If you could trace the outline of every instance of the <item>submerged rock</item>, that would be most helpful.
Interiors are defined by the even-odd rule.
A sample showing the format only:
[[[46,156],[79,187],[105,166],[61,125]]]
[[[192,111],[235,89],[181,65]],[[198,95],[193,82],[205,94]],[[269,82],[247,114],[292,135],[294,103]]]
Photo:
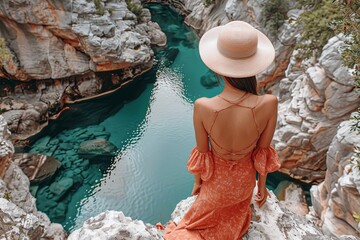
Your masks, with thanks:
[[[31,153],[15,153],[12,158],[12,161],[19,165],[20,167],[29,179],[31,183],[39,183],[44,181],[52,177],[61,166],[60,162],[55,158],[51,156],[47,156],[39,154]]]
[[[99,159],[103,159],[103,158],[107,159],[115,156],[115,155],[117,148],[114,144],[106,140],[101,138],[96,138],[98,139],[90,140],[81,143],[78,150],[78,153],[80,157],[85,158],[92,160]]]

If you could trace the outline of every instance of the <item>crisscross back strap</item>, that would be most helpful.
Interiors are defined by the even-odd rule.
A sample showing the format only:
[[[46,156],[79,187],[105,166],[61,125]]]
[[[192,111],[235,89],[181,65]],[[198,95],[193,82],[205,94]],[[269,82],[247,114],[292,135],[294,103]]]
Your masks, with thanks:
[[[251,147],[256,143],[260,136],[260,130],[257,122],[255,117],[254,108],[257,106],[258,102],[258,98],[256,101],[255,105],[251,107],[241,105],[241,104],[249,95],[249,93],[245,93],[244,95],[235,101],[231,101],[219,95],[216,96],[218,97],[230,104],[230,105],[224,108],[215,111],[215,116],[210,128],[209,133],[209,137],[212,143],[214,143],[218,147],[223,150],[227,152],[225,155],[242,155],[247,154],[247,150]],[[230,151],[220,146],[211,136],[212,130],[215,123],[220,112],[234,106],[250,109],[253,117],[257,132],[257,137],[254,142],[239,151]],[[214,148],[213,151],[217,152]]]

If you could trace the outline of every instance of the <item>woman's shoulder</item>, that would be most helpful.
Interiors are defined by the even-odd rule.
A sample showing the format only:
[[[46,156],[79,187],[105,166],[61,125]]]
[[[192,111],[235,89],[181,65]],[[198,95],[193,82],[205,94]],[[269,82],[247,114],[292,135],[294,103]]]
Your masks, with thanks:
[[[265,105],[268,106],[270,105],[277,106],[278,102],[278,98],[274,95],[270,94],[267,94],[259,96],[260,102],[259,100],[259,104]]]
[[[207,110],[212,110],[214,107],[214,97],[212,98],[203,97],[196,99],[194,103],[194,108],[197,109],[202,109],[206,111]]]

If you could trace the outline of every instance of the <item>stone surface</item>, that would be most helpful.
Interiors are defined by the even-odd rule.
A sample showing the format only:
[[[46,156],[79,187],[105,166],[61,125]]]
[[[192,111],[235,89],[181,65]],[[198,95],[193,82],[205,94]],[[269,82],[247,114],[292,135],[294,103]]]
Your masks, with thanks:
[[[85,141],[80,144],[78,151],[79,156],[84,157],[82,158],[92,159],[97,160],[95,159],[109,158],[114,157],[116,152],[117,148],[114,144],[106,140],[101,138],[97,138],[97,139]]]
[[[276,195],[280,202],[280,206],[287,209],[291,212],[298,215],[299,216],[305,216],[309,211],[304,192],[300,186],[294,183],[287,181],[281,181],[277,187],[274,191],[275,195]]]
[[[56,172],[61,166],[59,161],[53,157],[39,154],[25,153],[15,153],[12,158],[12,161],[16,163],[22,170],[29,179],[31,183],[39,183],[53,176]]]
[[[0,239],[26,239],[61,240],[66,239],[66,235],[62,226],[58,224],[53,224],[45,214],[37,211],[35,203],[35,198],[30,194],[29,189],[30,184],[29,180],[19,167],[9,159],[14,154],[14,149],[11,143],[8,139],[9,135],[3,116],[0,115],[0,153],[7,153],[7,155],[1,155],[0,162],[1,164],[6,158],[6,165],[1,165],[0,190],[0,224],[1,228]]]
[[[360,239],[360,224],[356,222],[353,216],[354,213],[359,213],[360,205],[360,172],[359,165],[360,161],[359,156],[354,155],[354,147],[360,147],[360,135],[355,131],[351,130],[352,125],[354,125],[356,121],[349,120],[341,123],[327,153],[326,160],[327,169],[325,181],[317,186],[313,186],[310,193],[312,197],[313,206],[316,213],[321,219],[323,231],[330,235],[337,237],[344,234],[352,235]]]
[[[325,178],[326,166],[325,156],[333,138],[336,133],[336,129],[340,122],[349,118],[350,114],[359,106],[360,100],[360,95],[359,91],[354,90],[354,82],[347,82],[347,86],[337,78],[331,72],[342,64],[341,59],[337,57],[339,45],[342,45],[341,38],[336,36],[329,40],[329,42],[324,48],[319,63],[309,67],[307,62],[301,63],[301,68],[297,67],[296,61],[289,61],[291,62],[286,73],[287,78],[280,81],[278,123],[274,138],[275,147],[279,154],[282,163],[282,167],[281,171],[293,177],[301,180],[305,182],[315,182],[320,183]],[[329,62],[325,59],[333,59]]]
[[[156,44],[162,45],[166,42],[166,38],[157,24],[153,24],[149,18],[139,18],[128,9],[126,2],[122,0],[97,2],[84,0],[53,2],[43,0],[27,1],[20,2],[11,0],[0,3],[0,15],[2,19],[0,37],[4,38],[11,53],[10,59],[4,62],[4,67],[1,71],[3,76],[11,76],[16,79],[26,81],[33,79],[62,78],[80,74],[90,71],[105,71],[114,70],[145,63],[151,61],[153,53],[150,47],[151,39]],[[142,25],[142,32],[137,27],[138,23]]]
[[[107,211],[100,214],[85,221],[82,227],[76,230],[69,235],[68,240],[94,240],[117,239],[129,240],[138,239],[149,239],[158,240],[162,239],[161,234],[155,227],[149,224],[145,224],[139,220],[133,220],[129,217],[125,217],[122,212],[111,211]]]

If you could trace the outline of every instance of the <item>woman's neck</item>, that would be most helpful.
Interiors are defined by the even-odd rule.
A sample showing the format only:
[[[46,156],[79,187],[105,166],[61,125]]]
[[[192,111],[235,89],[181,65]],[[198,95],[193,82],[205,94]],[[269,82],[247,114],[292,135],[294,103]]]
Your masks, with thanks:
[[[234,96],[240,96],[247,93],[246,91],[241,90],[234,87],[224,79],[224,87],[222,92],[221,93],[224,97],[229,96],[229,97]]]

